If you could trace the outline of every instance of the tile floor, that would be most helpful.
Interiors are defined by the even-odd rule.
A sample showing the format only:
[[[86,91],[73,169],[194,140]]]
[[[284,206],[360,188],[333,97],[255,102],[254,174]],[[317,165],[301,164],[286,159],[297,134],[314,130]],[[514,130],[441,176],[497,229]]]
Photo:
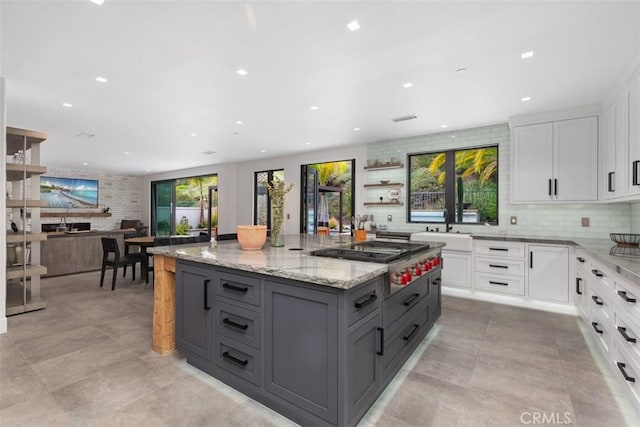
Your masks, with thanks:
[[[152,286],[120,278],[115,292],[108,287],[98,288],[99,272],[43,280],[42,286],[48,309],[10,317],[8,334],[0,335],[0,426],[289,426],[291,422],[187,364],[179,352],[161,358],[150,350]],[[361,422],[362,426],[504,426],[531,425],[533,412],[545,413],[559,424],[612,427],[637,424],[638,419],[610,368],[597,353],[593,343],[584,339],[585,328],[579,318],[444,296],[442,317],[406,365]]]

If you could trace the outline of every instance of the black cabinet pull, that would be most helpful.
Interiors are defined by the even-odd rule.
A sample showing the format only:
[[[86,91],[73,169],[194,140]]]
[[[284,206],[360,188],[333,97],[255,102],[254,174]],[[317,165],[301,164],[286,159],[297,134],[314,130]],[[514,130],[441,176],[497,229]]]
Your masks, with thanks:
[[[613,179],[615,172],[609,172],[608,175],[608,192],[615,192],[614,183],[614,179]]]
[[[554,195],[557,196],[558,194],[558,180],[556,179],[554,179]]]
[[[210,279],[205,279],[203,282],[203,308],[206,312],[206,310],[210,310],[211,308],[208,304],[208,286],[210,282]]]
[[[384,355],[384,328],[377,327],[376,329],[380,332],[380,350],[376,352],[377,355],[382,356]]]
[[[640,184],[640,173],[639,168],[640,164],[640,160],[635,160],[637,161],[632,162],[632,185],[636,186]]]
[[[596,269],[592,269],[591,271],[595,276],[599,277],[603,277],[603,273],[599,271]]]
[[[636,298],[633,298],[628,296],[626,291],[618,291],[617,294],[623,299],[627,302],[635,304],[636,302]]]
[[[506,248],[494,247],[489,247],[489,250],[492,251],[502,251],[506,252],[510,249]]]
[[[548,195],[551,196],[552,196],[552,179],[549,179],[548,182]]]
[[[533,253],[531,250],[529,254],[529,259],[530,269],[534,268],[533,267]]]
[[[495,285],[508,286],[508,283],[492,281],[489,281],[489,283]]]
[[[228,283],[224,282],[222,286],[226,289],[231,290],[238,292],[246,293],[248,291],[248,287],[243,287],[232,285]]]
[[[377,300],[377,296],[375,293],[371,293],[373,294],[367,295],[355,301],[354,302],[354,306],[358,309],[360,309],[371,303],[372,303]]]
[[[245,330],[248,328],[248,324],[244,324],[238,323],[233,321],[227,317],[225,318],[224,318],[222,322],[227,325],[238,329]]]
[[[577,259],[580,263],[584,263],[585,261],[586,260],[582,257],[577,257]]]
[[[600,306],[604,305],[603,301],[601,301],[597,295],[593,295],[591,298],[595,303],[596,304]]]
[[[580,287],[582,280],[581,278],[577,277],[576,280],[576,292],[578,295],[582,295],[583,293],[580,288]]]
[[[432,285],[436,286],[440,285],[441,281],[441,278],[439,277],[437,278],[432,281]]]
[[[413,302],[417,300],[417,298],[421,295],[418,293],[414,293],[413,295],[403,302],[404,306],[410,306]]]
[[[626,369],[626,364],[621,362],[617,362],[616,364],[618,368],[622,374],[625,380],[629,382],[635,383],[635,378],[628,375],[626,372],[625,367]]]
[[[604,334],[602,333],[605,332],[597,327],[599,326],[597,322],[591,322],[592,326],[596,333],[600,334]]]
[[[626,327],[618,326],[617,328],[619,332],[624,338],[627,342],[634,343],[638,342],[637,341],[636,338],[634,338],[630,336],[626,333],[627,328]]]
[[[406,341],[410,341],[415,335],[420,327],[420,325],[418,324],[414,324],[411,330],[407,335],[403,336],[403,340]]]
[[[489,267],[494,268],[508,269],[509,268],[508,266],[493,264],[489,264]]]
[[[245,366],[249,363],[247,359],[240,359],[233,356],[226,351],[222,354],[223,357],[231,362],[232,362],[241,366]]]

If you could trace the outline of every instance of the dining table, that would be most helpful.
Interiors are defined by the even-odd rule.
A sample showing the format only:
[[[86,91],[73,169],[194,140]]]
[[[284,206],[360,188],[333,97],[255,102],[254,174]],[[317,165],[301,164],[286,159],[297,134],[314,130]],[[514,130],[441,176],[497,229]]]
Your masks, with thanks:
[[[156,241],[156,236],[141,236],[139,237],[132,237],[124,240],[125,246],[125,253],[129,253],[129,248],[133,246],[139,247],[142,261],[142,277],[148,284],[149,264],[149,256],[147,253],[147,248],[155,245]]]

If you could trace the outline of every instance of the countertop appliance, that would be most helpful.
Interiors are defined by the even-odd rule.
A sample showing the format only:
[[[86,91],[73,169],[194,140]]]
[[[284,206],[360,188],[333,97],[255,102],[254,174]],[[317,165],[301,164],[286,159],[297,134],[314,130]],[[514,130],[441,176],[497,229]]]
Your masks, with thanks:
[[[433,270],[440,269],[440,248],[431,248],[430,244],[425,242],[411,242],[375,239],[363,242],[352,243],[338,247],[321,249],[313,251],[309,254],[317,256],[342,259],[352,261],[358,261],[388,264],[388,272],[385,276],[385,283],[384,290],[385,296],[401,289],[423,275]]]

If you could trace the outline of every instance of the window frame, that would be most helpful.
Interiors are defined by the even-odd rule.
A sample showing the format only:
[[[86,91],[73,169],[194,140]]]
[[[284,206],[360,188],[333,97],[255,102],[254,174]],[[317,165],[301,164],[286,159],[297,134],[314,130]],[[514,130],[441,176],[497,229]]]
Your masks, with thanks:
[[[264,170],[258,171],[254,171],[253,210],[253,224],[258,224],[258,188],[259,186],[258,175],[266,173],[267,175],[267,182],[272,182],[275,172],[281,172],[284,177],[284,168],[279,168],[277,169]],[[270,235],[271,225],[271,197],[267,191],[267,207],[266,205],[267,213],[267,219],[266,224],[268,232]]]

